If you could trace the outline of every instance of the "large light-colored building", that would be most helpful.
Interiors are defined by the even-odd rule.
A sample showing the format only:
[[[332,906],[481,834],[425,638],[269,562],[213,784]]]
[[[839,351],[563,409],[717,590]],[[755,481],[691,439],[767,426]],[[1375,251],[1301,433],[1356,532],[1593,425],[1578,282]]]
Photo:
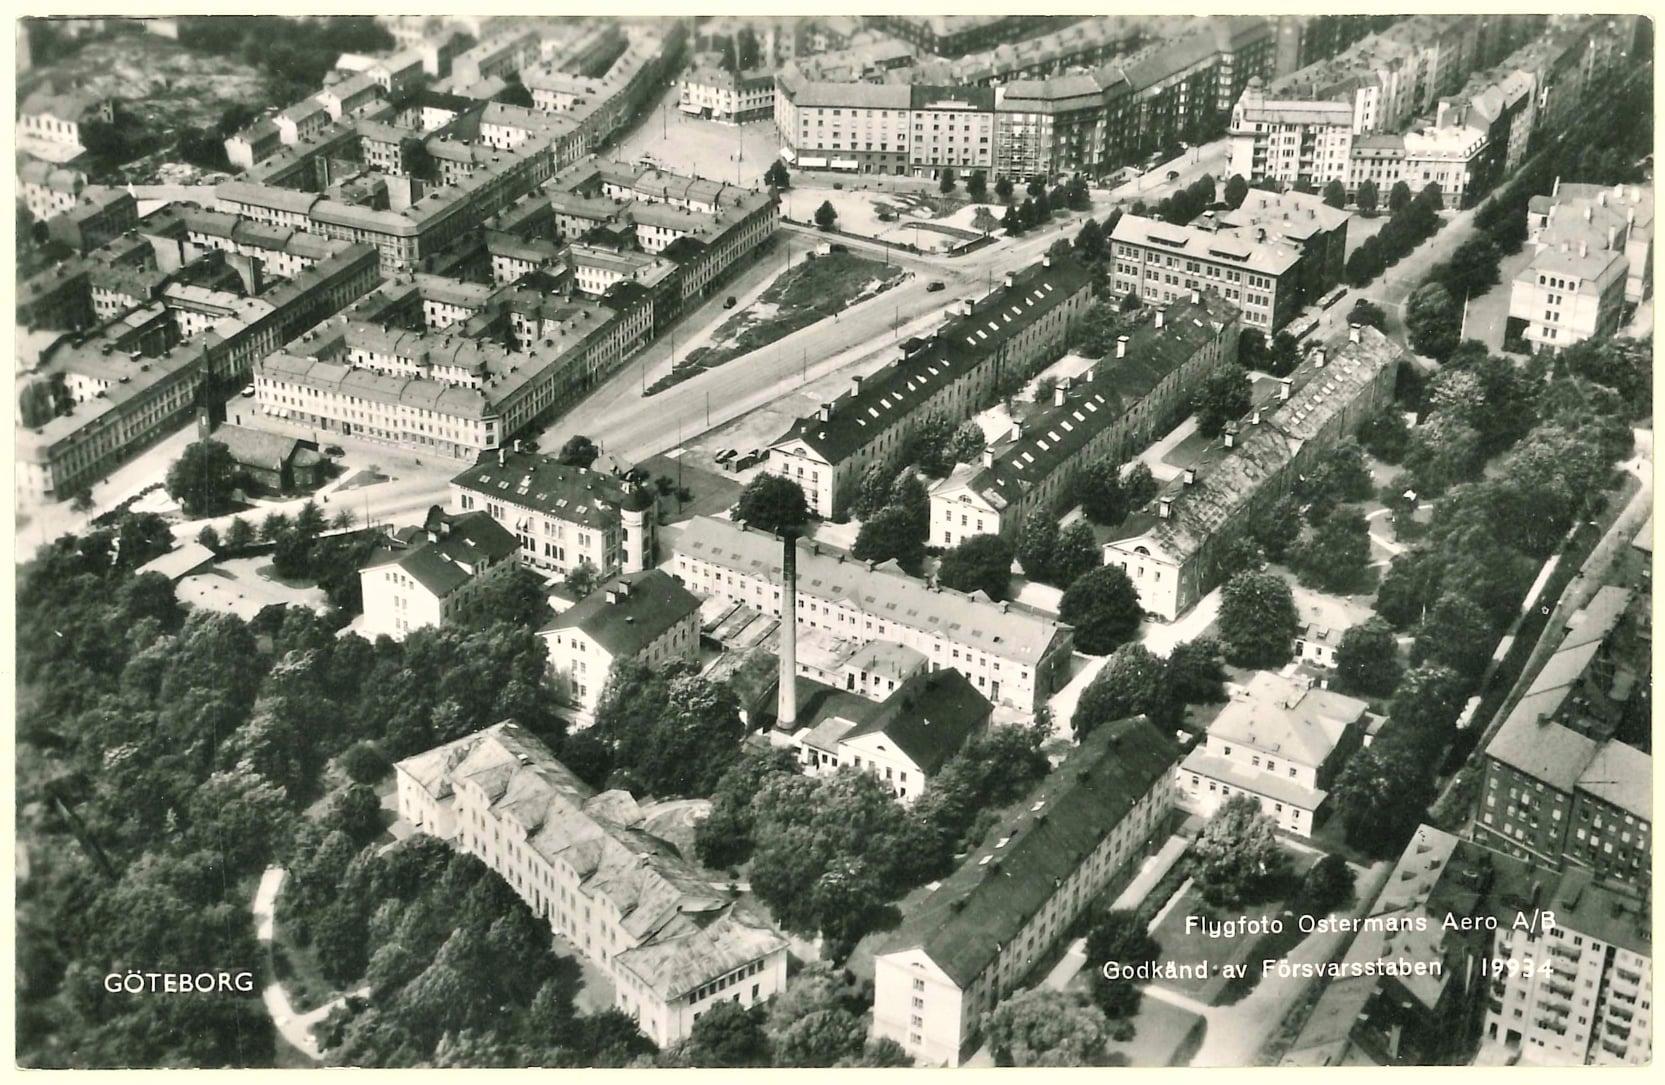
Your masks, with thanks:
[[[1535,196],[1528,202],[1528,241],[1536,248],[1556,247],[1563,241],[1574,242],[1602,238],[1607,248],[1622,247],[1628,263],[1624,302],[1634,307],[1651,295],[1653,252],[1653,191],[1651,186],[1625,185],[1604,186],[1564,183],[1558,179],[1551,194]]]
[[[798,550],[796,626],[868,640],[893,641],[925,655],[932,670],[948,667],[962,671],[986,699],[1032,714],[1067,677],[1074,630],[1046,618],[909,577],[892,563],[876,566],[829,552],[823,554],[815,544],[801,540]],[[718,596],[779,618],[782,614],[782,552],[779,538],[726,520],[698,516],[686,525],[675,545],[674,573],[689,589],[704,596]]]
[[[1623,322],[1626,290],[1630,265],[1621,240],[1587,222],[1588,230],[1566,229],[1558,242],[1541,247],[1526,266],[1517,273],[1511,285],[1509,323],[1534,351],[1554,350],[1616,332]]]
[[[1040,264],[1006,276],[1004,284],[982,299],[964,299],[954,304],[950,320],[924,345],[865,378],[857,378],[850,393],[820,407],[815,415],[799,419],[770,446],[767,470],[799,483],[815,515],[835,519],[846,512],[864,473],[873,463],[893,463],[913,429],[926,416],[937,412],[956,422],[971,417],[1000,383],[1025,378],[1063,354],[1073,323],[1090,299],[1089,277],[1077,261],[1046,258]]]
[[[64,162],[84,151],[83,135],[85,125],[92,123],[114,124],[113,102],[79,90],[58,93],[43,88],[27,96],[19,107],[17,122],[17,135],[20,147],[48,161]]]
[[[1268,99],[1261,81],[1253,80],[1232,111],[1229,172],[1251,181],[1270,179],[1284,185],[1307,184],[1322,186],[1327,180],[1347,177],[1352,150],[1353,111],[1349,103],[1336,101],[1289,101]]]
[[[651,495],[632,480],[589,469],[566,465],[553,457],[514,449],[497,449],[451,479],[452,504],[464,510],[483,509],[518,537],[521,564],[563,577],[587,561],[603,578],[638,573],[656,563],[657,529],[655,502]]]
[[[734,123],[770,118],[773,114],[775,97],[774,71],[762,69],[737,73],[707,64],[686,70],[678,79],[680,94],[678,106],[685,113],[703,118]]]
[[[459,604],[487,571],[515,559],[515,538],[482,512],[448,514],[435,506],[422,526],[394,536],[393,548],[360,570],[363,610],[362,633],[369,639],[383,634],[399,641],[416,629],[445,626]]]
[[[1315,348],[1273,396],[1256,403],[1241,422],[1229,426],[1221,441],[1163,491],[1146,510],[1134,513],[1104,548],[1106,563],[1122,568],[1132,580],[1145,611],[1170,622],[1188,609],[1221,580],[1217,559],[1224,543],[1240,534],[1257,511],[1290,490],[1298,474],[1391,402],[1401,351],[1374,328],[1357,327]]]
[[[926,895],[875,953],[873,1035],[894,1040],[921,1064],[957,1067],[974,1049],[983,1016],[1024,981],[1112,881],[1164,825],[1171,806],[1171,770],[1179,748],[1143,717],[1110,722],[1091,733],[1030,795],[999,815],[995,825],[955,871]]]
[[[418,831],[443,839],[484,862],[611,983],[614,1007],[631,1017],[646,1036],[663,1047],[685,1038],[701,1015],[721,1002],[750,1007],[768,1001],[787,985],[787,941],[766,919],[712,884],[712,876],[681,857],[673,846],[654,834],[655,812],[620,790],[598,793],[563,765],[543,743],[513,722],[505,722],[396,764],[398,813]]]
[[[667,573],[654,568],[610,579],[581,601],[563,611],[539,632],[546,645],[557,691],[576,710],[578,726],[589,726],[614,666],[622,662],[635,662],[654,670],[680,662],[699,663],[700,601]]]
[[[1258,671],[1244,687],[1234,690],[1226,708],[1209,724],[1204,744],[1194,748],[1175,772],[1177,802],[1186,808],[1208,818],[1231,796],[1244,793],[1257,800],[1264,814],[1273,819],[1282,830],[1309,837],[1328,812],[1324,807],[1331,787],[1350,757],[1362,746],[1368,729],[1366,702],[1324,689],[1310,687],[1305,679]]]
[[[1081,466],[1105,456],[1121,459],[1170,429],[1189,408],[1189,396],[1210,373],[1235,361],[1241,330],[1236,309],[1213,293],[1197,294],[1164,309],[1145,307],[1130,314],[1130,334],[1122,337],[1115,350],[1075,380],[1059,380],[1049,399],[1029,405],[1013,404],[1016,415],[1012,433],[988,444],[978,462],[960,465],[930,488],[930,545],[951,548],[976,535],[998,534],[1012,541],[1028,515],[1037,508],[1055,509],[1069,492],[1070,481]]]

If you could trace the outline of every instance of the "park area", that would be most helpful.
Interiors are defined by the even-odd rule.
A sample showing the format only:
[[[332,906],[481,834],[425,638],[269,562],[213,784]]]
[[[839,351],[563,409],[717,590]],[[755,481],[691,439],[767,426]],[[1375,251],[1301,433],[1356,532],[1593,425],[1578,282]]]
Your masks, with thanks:
[[[655,383],[648,391],[649,396],[707,369],[712,369],[847,309],[896,285],[906,274],[904,268],[848,253],[835,252],[806,258],[777,277],[773,284],[751,305],[738,311],[715,330],[708,344],[690,351],[668,376]]]
[[[998,231],[1004,210],[994,205],[970,203],[958,194],[946,196],[933,192],[898,190],[887,184],[883,191],[864,182],[837,188],[820,183],[802,184],[782,194],[784,216],[800,222],[812,223],[822,203],[830,203],[837,215],[834,225],[840,231],[900,245],[912,246],[924,253],[943,254]]]

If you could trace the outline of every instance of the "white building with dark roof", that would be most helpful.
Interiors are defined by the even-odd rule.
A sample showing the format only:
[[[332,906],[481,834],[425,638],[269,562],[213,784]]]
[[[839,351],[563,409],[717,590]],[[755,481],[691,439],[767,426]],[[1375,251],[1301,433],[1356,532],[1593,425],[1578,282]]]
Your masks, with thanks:
[[[918,1063],[956,1067],[975,1049],[982,1017],[1024,982],[1124,867],[1142,852],[1169,814],[1176,744],[1141,716],[1108,723],[1097,729],[1025,798],[999,814],[994,827],[954,872],[929,892],[875,952],[873,1035],[897,1041]]]
[[[754,907],[713,886],[713,875],[681,856],[673,845],[647,831],[650,811],[623,791],[596,792],[561,763],[543,743],[510,720],[396,763],[398,811],[413,826],[481,859],[611,983],[614,1008],[634,1019],[642,1033],[662,1047],[687,1037],[698,1017],[721,1002],[749,1007],[766,1002],[786,986],[788,943]]]
[[[635,662],[654,669],[680,662],[698,662],[700,627],[700,600],[681,586],[674,577],[658,569],[647,569],[606,581],[586,598],[563,611],[539,632],[545,642],[556,687],[565,700],[576,709],[578,726],[588,726],[614,666],[622,662]]]
[[[422,527],[394,540],[394,547],[359,571],[363,601],[363,633],[369,640],[382,634],[399,641],[416,629],[445,625],[457,605],[488,570],[515,559],[515,538],[482,512],[450,514],[434,506]]]

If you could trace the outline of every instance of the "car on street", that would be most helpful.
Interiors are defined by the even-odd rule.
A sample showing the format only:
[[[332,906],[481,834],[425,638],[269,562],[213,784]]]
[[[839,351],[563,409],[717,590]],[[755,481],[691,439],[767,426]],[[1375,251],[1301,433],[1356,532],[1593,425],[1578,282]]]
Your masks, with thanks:
[[[724,309],[731,309],[735,307],[737,303],[736,297],[731,295],[727,297],[724,303]]]
[[[718,451],[714,458],[715,462],[720,465],[725,464],[736,456],[737,452],[734,448],[725,448]]]
[[[324,450],[327,455],[337,457],[345,456],[345,450],[339,445],[327,445]]]
[[[1178,180],[1180,173],[1176,170],[1169,170],[1166,175],[1166,179],[1171,182]]]
[[[933,280],[927,283],[927,292],[938,292],[945,289],[945,283],[940,280]]]

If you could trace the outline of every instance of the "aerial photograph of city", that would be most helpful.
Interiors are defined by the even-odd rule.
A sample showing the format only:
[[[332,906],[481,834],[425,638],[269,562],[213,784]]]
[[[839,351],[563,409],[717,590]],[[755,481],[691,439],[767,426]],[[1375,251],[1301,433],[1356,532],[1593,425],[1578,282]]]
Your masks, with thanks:
[[[1641,1066],[1651,1064],[1654,27],[1644,14],[1170,14],[1126,14],[166,15],[15,17],[14,1065],[30,1068],[711,1068]]]

